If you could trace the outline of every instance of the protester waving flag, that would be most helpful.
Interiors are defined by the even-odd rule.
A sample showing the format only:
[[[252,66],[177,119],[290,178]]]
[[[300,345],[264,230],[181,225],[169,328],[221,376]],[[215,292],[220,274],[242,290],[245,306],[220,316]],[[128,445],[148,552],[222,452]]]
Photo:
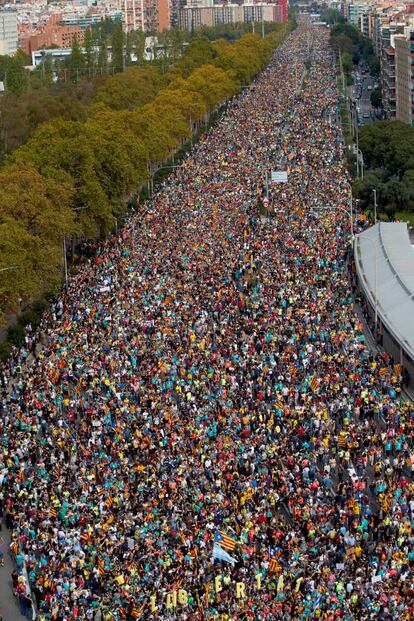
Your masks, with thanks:
[[[218,544],[214,543],[212,556],[212,560],[216,560],[215,559],[227,562],[233,565],[236,563],[236,559],[234,558],[225,550]]]
[[[237,544],[238,544],[237,540],[236,540],[222,532],[223,531],[216,531],[214,542],[219,544],[222,548],[225,548],[231,551],[233,551]]]

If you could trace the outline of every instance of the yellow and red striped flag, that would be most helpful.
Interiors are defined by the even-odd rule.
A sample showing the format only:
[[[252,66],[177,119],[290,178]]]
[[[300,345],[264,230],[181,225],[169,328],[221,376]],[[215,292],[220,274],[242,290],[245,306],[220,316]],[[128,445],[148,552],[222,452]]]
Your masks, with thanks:
[[[221,547],[231,551],[235,548],[238,543],[237,540],[234,539],[223,532],[221,531],[216,531],[215,538],[215,543],[218,543]]]
[[[279,573],[281,571],[281,567],[279,564],[277,559],[275,558],[271,558],[269,562],[269,572]]]
[[[313,391],[316,392],[317,388],[318,389],[320,381],[315,378],[312,378],[311,383],[310,381],[310,386]]]
[[[57,511],[53,508],[51,508],[49,513],[50,517],[55,518],[57,517]]]
[[[385,367],[384,367],[380,369],[379,373],[381,377],[385,377],[388,373],[388,369]]]
[[[98,568],[98,571],[101,577],[102,576],[105,574],[104,562],[101,556],[98,556],[97,564]]]

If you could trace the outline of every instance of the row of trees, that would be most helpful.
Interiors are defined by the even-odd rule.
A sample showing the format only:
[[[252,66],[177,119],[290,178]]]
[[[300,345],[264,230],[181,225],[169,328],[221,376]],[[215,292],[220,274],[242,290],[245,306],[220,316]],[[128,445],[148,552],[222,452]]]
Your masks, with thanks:
[[[369,68],[371,75],[377,77],[379,76],[380,68],[379,60],[375,54],[371,40],[364,36],[359,30],[349,23],[339,23],[331,28],[331,43],[333,47],[341,53],[343,70],[347,78],[347,84],[353,84],[352,75],[353,65],[357,65],[361,60],[365,62]]]
[[[6,91],[0,98],[0,160],[26,142],[39,124],[61,116],[67,120],[84,121],[88,114],[88,106],[94,102],[101,102],[115,109],[127,109],[151,100],[160,87],[168,85],[169,69],[182,57],[188,58],[188,66],[195,65],[189,54],[184,52],[194,35],[175,29],[158,34],[152,45],[155,59],[151,61],[144,61],[145,36],[143,32],[122,33],[118,22],[107,19],[93,26],[85,32],[85,39],[82,48],[75,42],[72,54],[64,63],[53,64],[50,54],[45,49],[45,57],[41,65],[30,73],[24,68],[31,60],[20,52],[11,57],[0,55],[0,81],[5,81]],[[209,39],[216,40],[223,36],[227,40],[237,40],[246,30],[247,24],[225,25],[207,29]],[[207,59],[198,41],[198,47],[191,49],[206,63]],[[112,60],[108,60],[107,47],[110,42],[114,51]],[[277,29],[277,25],[271,24],[269,30]],[[162,47],[155,46],[156,40]]]
[[[385,213],[390,220],[394,220],[397,214],[402,212],[414,214],[414,128],[397,121],[383,121],[370,125],[365,125],[360,133],[359,145],[364,155],[365,171],[363,181],[355,181],[354,190],[356,196],[362,199],[364,206],[373,207],[373,187],[377,190],[378,203],[381,211]]]
[[[2,312],[19,307],[19,299],[26,301],[58,286],[62,279],[63,239],[68,246],[72,240],[91,240],[104,237],[113,229],[116,218],[124,213],[126,200],[148,179],[152,171],[188,138],[194,126],[257,74],[270,57],[272,50],[287,33],[288,27],[283,25],[265,39],[257,35],[244,35],[233,44],[223,41],[212,43],[203,38],[196,38],[189,46],[187,52],[166,75],[162,84],[150,75],[136,74],[138,82],[144,79],[151,83],[152,98],[145,101],[139,92],[135,102],[131,100],[118,106],[115,95],[107,101],[102,90],[87,110],[86,119],[59,118],[39,125],[27,142],[10,155],[0,172],[0,271],[0,308]],[[115,76],[110,80],[116,82],[119,78]],[[109,81],[105,85],[107,95]]]

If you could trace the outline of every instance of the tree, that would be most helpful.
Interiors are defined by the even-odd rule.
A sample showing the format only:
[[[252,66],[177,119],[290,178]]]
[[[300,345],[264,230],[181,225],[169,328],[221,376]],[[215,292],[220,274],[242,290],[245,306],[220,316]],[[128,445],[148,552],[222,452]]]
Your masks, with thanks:
[[[83,47],[84,47],[84,53],[86,72],[89,79],[94,75],[95,64],[96,58],[93,42],[91,29],[87,28],[85,31]]]
[[[135,31],[131,33],[132,52],[136,59],[136,64],[140,65],[144,64],[145,44],[145,33],[140,30],[139,31]]]
[[[112,67],[115,73],[120,72],[124,70],[124,49],[125,37],[120,23],[118,23],[114,29],[112,35],[111,39],[112,47]]]
[[[4,271],[0,280],[0,320],[2,312],[18,308],[18,299],[27,300],[48,290],[56,288],[61,281],[62,243],[64,235],[73,235],[77,229],[74,221],[75,213],[69,208],[72,198],[73,189],[69,184],[58,183],[47,177],[41,175],[34,169],[22,164],[14,164],[4,167],[0,173],[0,267],[12,267],[13,269]]]
[[[84,69],[84,58],[76,35],[72,40],[72,46],[69,64],[71,80],[73,83],[77,83],[81,76]]]
[[[44,240],[44,244],[59,244],[65,234],[70,235],[76,232],[76,227],[74,223],[74,213],[70,208],[70,204],[73,197],[73,187],[66,183],[58,183],[51,179],[43,176],[36,170],[23,164],[15,164],[7,166],[0,171],[0,213],[4,216],[12,217],[19,221],[30,234]]]
[[[28,73],[24,66],[27,65],[27,56],[18,50],[13,56],[0,56],[0,81],[3,81],[6,93],[7,92],[13,93],[20,96],[27,91],[28,85]]]
[[[208,63],[210,63],[217,57],[217,53],[210,41],[206,37],[200,36],[196,36],[190,43],[186,50],[185,54],[176,62],[175,67],[176,71],[184,77],[188,77],[194,69]]]
[[[125,64],[128,68],[132,63],[132,50],[133,52],[132,36],[131,32],[127,32],[126,34],[125,41]]]
[[[373,89],[370,96],[370,100],[373,107],[377,109],[378,108],[382,107],[382,92],[380,87],[376,87],[378,88]]]
[[[98,71],[100,75],[106,75],[108,72],[108,56],[107,41],[107,37],[105,33],[101,33],[99,42],[98,65]]]
[[[201,94],[195,91],[188,90],[188,84],[183,79],[178,79],[167,89],[161,90],[152,102],[157,105],[164,106],[173,104],[178,111],[189,121],[195,122],[203,118],[207,110],[207,106]]]
[[[380,74],[381,65],[380,67],[380,61],[375,55],[371,55],[368,59],[368,63],[370,71],[371,76],[378,78]]]
[[[52,179],[59,183],[67,183],[75,188],[70,206],[74,209],[83,208],[77,212],[80,235],[91,239],[106,234],[112,227],[114,222],[111,205],[99,179],[101,162],[96,158],[90,136],[85,130],[85,124],[57,119],[52,122],[39,126],[27,143],[14,152],[11,159],[16,163],[29,165],[43,175]]]
[[[152,67],[130,67],[125,71],[110,77],[101,88],[96,92],[95,102],[101,102],[114,109],[133,109],[134,107],[142,105],[152,100],[161,87],[161,79],[159,73]]]
[[[410,196],[406,184],[401,181],[397,176],[393,176],[383,187],[383,197],[384,209],[390,220],[394,220],[395,216],[398,211],[405,211],[409,206],[409,202]]]
[[[185,83],[185,88],[199,93],[203,99],[209,111],[236,92],[237,88],[236,84],[227,72],[220,68],[212,65],[206,64],[194,70]]]
[[[342,64],[343,70],[345,74],[351,74],[353,69],[353,61],[352,56],[348,53],[344,53],[342,56]]]
[[[112,206],[114,214],[118,214],[124,204],[124,199],[141,184],[146,177],[147,171],[147,154],[145,145],[140,137],[136,135],[130,113],[110,110],[101,104],[93,106],[91,116],[85,125],[85,130],[89,137],[90,143],[94,151],[95,158],[99,164],[97,171],[98,178]]]

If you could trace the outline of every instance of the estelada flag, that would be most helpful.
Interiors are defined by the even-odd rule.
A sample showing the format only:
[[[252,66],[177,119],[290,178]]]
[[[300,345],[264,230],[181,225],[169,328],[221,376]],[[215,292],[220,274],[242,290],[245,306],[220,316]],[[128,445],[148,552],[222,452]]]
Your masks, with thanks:
[[[57,517],[57,513],[55,509],[53,508],[51,508],[49,513],[50,517],[55,518]]]
[[[269,562],[269,572],[279,573],[281,571],[281,567],[278,562],[278,560],[274,558],[271,558]]]
[[[311,383],[310,381],[310,385],[311,389],[315,392],[318,389],[319,385],[319,380],[315,379],[317,378],[312,378]]]
[[[97,564],[99,573],[102,577],[105,573],[104,562],[101,556],[98,556]]]
[[[276,406],[279,410],[284,411],[284,403],[282,401],[278,400],[275,405],[276,405]]]
[[[235,548],[238,542],[234,539],[227,535],[221,531],[216,531],[215,537],[214,541],[220,545],[223,548],[227,549],[231,551]]]
[[[385,367],[380,369],[379,373],[381,377],[385,377],[388,373],[388,369]]]
[[[399,375],[401,375],[402,374],[403,366],[400,364],[398,362],[395,366],[395,372]]]
[[[340,432],[338,442],[340,448],[345,448],[347,443],[347,433],[345,432]]]

